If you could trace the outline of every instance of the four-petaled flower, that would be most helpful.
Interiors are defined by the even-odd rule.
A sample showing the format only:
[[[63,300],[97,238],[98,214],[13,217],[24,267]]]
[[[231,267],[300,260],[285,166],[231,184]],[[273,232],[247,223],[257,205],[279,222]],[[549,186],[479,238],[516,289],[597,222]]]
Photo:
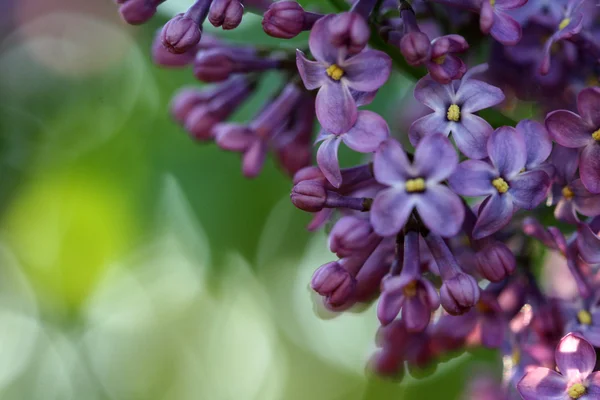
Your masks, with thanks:
[[[342,184],[342,176],[340,170],[337,153],[340,142],[342,141],[350,148],[358,152],[365,153],[374,152],[379,146],[389,135],[389,127],[383,118],[374,112],[365,110],[361,110],[354,125],[348,132],[341,134],[333,134],[322,131],[316,141],[323,141],[317,153],[317,162],[322,172],[327,179],[333,186],[338,187]]]
[[[332,16],[328,16],[318,20],[312,28],[309,40],[309,47],[312,54],[317,61],[308,60],[301,51],[297,49],[297,66],[301,77],[307,89],[311,90],[319,88],[316,100],[316,113],[319,121],[325,131],[336,134],[347,132],[355,123],[357,116],[357,106],[351,90],[362,92],[373,92],[380,88],[387,80],[391,72],[391,58],[385,53],[380,51],[367,49],[347,59],[347,49],[343,46],[335,46],[331,43],[328,31],[328,24]]]
[[[442,183],[454,170],[458,162],[458,157],[450,141],[442,134],[433,134],[425,137],[417,147],[412,166],[398,141],[391,139],[384,141],[374,156],[374,173],[376,181],[390,187],[378,193],[373,203],[371,211],[371,222],[376,232],[383,236],[391,236],[401,231],[415,207],[424,224],[434,233],[447,237],[457,234],[461,227],[464,217],[464,207],[460,198]]]
[[[594,347],[584,339],[571,333],[562,338],[555,352],[556,365],[559,372],[543,367],[532,367],[517,385],[517,389],[524,400],[539,400],[543,399],[562,400],[570,400],[574,399],[589,400],[600,398],[600,372],[593,372],[596,362],[596,353]]]
[[[480,117],[472,113],[501,103],[504,99],[504,93],[498,88],[478,80],[469,77],[478,70],[477,68],[469,71],[462,79],[459,85],[455,85],[457,81],[445,85],[437,82],[428,75],[418,82],[414,91],[414,95],[416,99],[434,111],[434,112],[419,119],[412,124],[409,131],[409,137],[413,145],[417,144],[421,138],[429,134],[442,132],[447,136],[451,133],[460,151],[470,158],[481,159],[487,156],[486,147],[486,142],[493,129],[490,124]]]
[[[479,208],[479,215],[473,231],[473,238],[479,239],[493,234],[508,224],[513,214],[518,208],[533,209],[545,199],[550,185],[550,179],[547,173],[541,170],[523,171],[526,164],[527,156],[525,141],[521,133],[514,128],[508,127],[503,127],[496,130],[490,137],[487,144],[487,150],[491,163],[478,160],[468,160],[461,163],[449,179],[450,186],[456,193],[467,196],[488,196]]]
[[[577,98],[577,104],[578,114],[565,110],[559,110],[549,113],[545,121],[547,129],[556,142],[563,146],[570,148],[583,148],[579,161],[579,170],[583,185],[592,193],[600,193],[600,87],[591,87],[581,91]]]
[[[501,43],[507,45],[514,45],[520,41],[522,34],[521,25],[511,16],[506,12],[520,7],[526,4],[528,0],[482,0],[480,12],[480,28],[482,32],[491,34],[492,37]]]

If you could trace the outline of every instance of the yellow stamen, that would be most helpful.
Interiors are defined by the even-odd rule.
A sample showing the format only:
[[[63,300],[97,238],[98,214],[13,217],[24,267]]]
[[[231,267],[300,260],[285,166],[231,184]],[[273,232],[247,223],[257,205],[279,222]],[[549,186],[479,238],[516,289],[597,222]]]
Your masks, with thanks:
[[[326,70],[327,75],[338,82],[341,79],[344,74],[344,70],[335,64],[330,65]]]
[[[489,2],[492,7],[495,6],[496,0],[489,0]]]
[[[570,18],[566,18],[562,20],[559,25],[559,30],[561,30],[565,28],[570,24],[571,20]]]
[[[479,301],[476,305],[477,310],[481,313],[487,313],[491,311],[491,308],[485,303],[481,301]]]
[[[446,56],[447,55],[443,55],[439,57],[433,59],[433,62],[439,65],[441,65],[445,62]]]
[[[599,86],[600,84],[600,82],[596,76],[592,75],[588,77],[586,81],[586,86]]]
[[[447,115],[447,119],[451,121],[458,122],[460,119],[460,115],[461,113],[459,105],[453,104],[448,108]]]
[[[570,200],[574,197],[574,193],[573,192],[569,186],[565,186],[562,190],[562,194],[565,199]]]
[[[568,389],[568,395],[573,399],[578,399],[583,396],[586,392],[586,388],[583,384],[579,383],[577,383],[573,385]]]
[[[581,324],[586,325],[591,325],[592,323],[592,317],[590,313],[588,311],[584,310],[580,310],[577,315],[578,320]]]
[[[406,191],[410,193],[415,192],[423,192],[425,189],[425,183],[424,179],[420,178],[416,178],[414,179],[410,179],[406,181],[405,188],[406,186]]]
[[[596,131],[592,133],[592,138],[597,141],[600,141],[600,129],[596,130]]]
[[[509,188],[509,185],[503,178],[499,177],[493,180],[492,179],[492,184],[496,189],[498,192],[502,194],[507,192]]]
[[[403,289],[403,294],[407,297],[414,297],[417,293],[417,281],[415,280],[407,284]]]
[[[511,357],[513,366],[518,365],[520,361],[521,357],[521,353],[519,349],[514,349],[514,350]]]

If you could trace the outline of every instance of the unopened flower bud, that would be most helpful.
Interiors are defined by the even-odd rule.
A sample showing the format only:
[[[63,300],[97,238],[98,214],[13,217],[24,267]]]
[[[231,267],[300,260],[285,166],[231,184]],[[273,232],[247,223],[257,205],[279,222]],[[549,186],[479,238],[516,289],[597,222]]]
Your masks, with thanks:
[[[198,80],[206,82],[220,82],[226,80],[234,71],[234,67],[235,63],[232,58],[229,50],[221,48],[222,49],[211,49],[198,53],[197,57],[194,63],[194,74]]]
[[[412,31],[404,35],[400,41],[400,50],[409,65],[419,65],[429,60],[431,48],[430,41],[426,34],[418,31]]]
[[[451,315],[458,315],[463,314],[473,307],[479,300],[480,296],[480,290],[475,279],[470,275],[463,273],[458,273],[452,278],[445,280],[440,289],[441,306]]]
[[[259,175],[263,167],[265,161],[267,150],[266,144],[264,140],[257,139],[250,145],[246,151],[243,156],[242,169],[244,176],[248,178],[254,178]]]
[[[303,168],[297,172],[294,176],[293,180],[293,184],[297,184],[303,181],[310,180],[318,180],[325,183],[325,178],[323,174],[320,169],[316,166],[309,166],[304,168]]]
[[[349,300],[353,294],[356,284],[355,280],[346,269],[345,269],[337,262],[331,262],[320,267],[313,275],[311,282],[311,288],[321,295],[327,298],[327,302],[333,306],[341,306]]]
[[[216,144],[221,148],[228,151],[245,152],[255,140],[251,130],[247,126],[233,123],[221,123],[213,128],[213,132]]]
[[[162,31],[161,37],[163,45],[172,53],[181,54],[195,47],[201,39],[201,29],[197,22],[184,14],[179,14],[166,23]]]
[[[336,223],[329,236],[329,242],[330,250],[338,255],[338,257],[347,257],[363,249],[370,244],[369,238],[373,232],[370,222],[366,219],[350,216],[345,216]]]
[[[223,30],[228,30],[236,28],[241,23],[244,10],[244,7],[240,1],[241,0],[213,0],[208,15],[208,19],[211,24],[216,27],[222,26]]]
[[[221,122],[221,119],[214,115],[214,114],[206,105],[198,105],[189,111],[185,119],[185,128],[189,133],[192,138],[203,141],[211,139],[213,136],[213,130],[216,125]]]
[[[184,88],[177,93],[176,94],[171,101],[170,106],[171,113],[174,119],[180,123],[184,123],[191,111],[198,105],[207,101],[204,92],[195,88]]]
[[[370,37],[370,30],[368,25],[364,18],[359,14],[355,12],[344,12],[333,17],[328,24],[330,39],[334,46],[345,46],[350,54],[356,54],[363,50],[367,44]]]
[[[145,23],[155,15],[157,11],[157,6],[165,0],[129,0],[127,1],[118,1],[117,4],[122,4],[119,11],[123,19],[128,23],[133,25],[137,25]]]
[[[286,39],[290,39],[296,36],[303,31],[311,28],[314,23],[322,15],[311,13],[307,13],[297,1],[278,1],[270,5],[269,9],[265,12],[262,23],[263,29],[268,35],[278,38]]]
[[[476,268],[483,277],[493,282],[497,282],[500,281],[514,272],[516,265],[516,261],[515,257],[509,248],[505,244],[498,241],[495,241],[485,246],[482,250],[477,252],[475,256]]]
[[[321,182],[311,180],[307,180],[298,183],[293,187],[290,198],[293,204],[298,208],[304,211],[311,212],[319,212],[324,208],[327,200],[327,193]]]

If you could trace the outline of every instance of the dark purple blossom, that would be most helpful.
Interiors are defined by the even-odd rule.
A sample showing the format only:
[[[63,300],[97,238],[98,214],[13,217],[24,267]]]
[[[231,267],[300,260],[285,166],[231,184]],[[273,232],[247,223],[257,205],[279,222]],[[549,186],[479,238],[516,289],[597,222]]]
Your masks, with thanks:
[[[404,239],[404,246],[402,270],[399,275],[386,277],[382,283],[382,293],[378,305],[378,317],[383,326],[391,323],[402,310],[401,316],[408,331],[422,331],[426,329],[431,317],[431,313],[439,307],[440,301],[437,292],[431,282],[421,277],[421,266],[419,254],[419,236],[417,232],[412,231],[407,233]]]
[[[600,87],[593,87],[582,90],[577,97],[577,104],[578,114],[565,110],[559,110],[549,113],[546,119],[546,126],[553,139],[561,145],[570,148],[582,148],[579,163],[579,170],[583,184],[591,193],[600,193]]]
[[[412,124],[409,131],[409,136],[412,144],[416,145],[423,137],[435,133],[443,133],[447,136],[451,134],[461,152],[471,158],[480,159],[487,156],[486,147],[487,140],[493,129],[488,122],[473,113],[500,103],[504,100],[504,95],[500,89],[483,82],[470,78],[470,74],[466,74],[457,86],[454,82],[447,84],[441,84],[437,82],[429,75],[421,79],[417,84],[414,93],[416,99],[431,109],[433,113],[419,119]]]
[[[513,214],[518,208],[533,209],[545,199],[550,185],[550,178],[546,172],[539,170],[522,172],[527,160],[527,154],[525,140],[520,132],[513,128],[507,127],[498,128],[490,137],[487,146],[490,163],[477,160],[469,160],[460,164],[449,180],[450,187],[457,193],[467,196],[487,196],[480,208],[477,222],[473,231],[473,237],[479,239],[490,235],[498,231],[509,223]]]
[[[378,194],[374,201],[371,213],[371,220],[376,232],[383,236],[394,235],[401,230],[415,207],[423,222],[431,231],[444,236],[453,236],[459,231],[464,217],[464,207],[459,197],[441,183],[452,173],[458,161],[457,155],[449,140],[440,134],[428,136],[421,141],[415,152],[414,163],[410,163],[404,151],[397,141],[390,139],[383,143],[376,153],[374,159],[374,173],[376,181],[389,187]]]
[[[328,24],[332,18],[326,17],[317,21],[311,31],[309,42],[310,51],[317,61],[309,61],[301,51],[297,50],[297,66],[305,86],[308,90],[319,89],[316,99],[316,109],[317,117],[325,131],[336,134],[346,133],[355,124],[357,117],[357,105],[352,93],[352,89],[359,92],[373,92],[380,88],[387,80],[391,71],[391,59],[387,54],[376,50],[365,50],[347,59],[345,47],[337,47],[332,44],[328,35]]]
[[[339,145],[342,141],[349,147],[357,152],[366,153],[374,152],[384,140],[388,139],[389,133],[389,128],[384,119],[377,114],[371,111],[362,110],[357,112],[357,118],[355,123],[347,132],[340,134],[333,134],[322,131],[317,139],[322,142],[317,153],[317,162],[322,172],[332,185],[339,187],[342,183],[342,179],[337,154]]]
[[[555,353],[556,366],[559,372],[543,367],[533,367],[529,371],[517,385],[518,390],[524,400],[538,400],[542,399],[569,400],[575,399],[592,400],[600,397],[600,372],[593,373],[596,362],[596,353],[592,345],[577,335],[567,334],[560,342]]]
[[[482,32],[491,34],[492,37],[501,43],[507,45],[514,45],[520,41],[522,33],[520,24],[506,12],[517,9],[527,3],[527,0],[482,0],[480,12],[480,27]]]
[[[277,38],[288,39],[295,37],[303,31],[310,30],[316,21],[322,17],[321,14],[306,12],[298,2],[294,0],[285,0],[272,3],[269,8],[265,13],[262,22],[263,30],[269,35]]]

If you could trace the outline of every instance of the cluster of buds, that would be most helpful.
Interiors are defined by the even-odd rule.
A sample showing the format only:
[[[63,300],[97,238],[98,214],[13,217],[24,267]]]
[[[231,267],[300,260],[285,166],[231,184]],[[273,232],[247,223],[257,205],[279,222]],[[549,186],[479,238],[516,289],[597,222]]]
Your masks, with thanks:
[[[381,375],[398,377],[408,370],[424,368],[474,346],[499,349],[505,357],[502,383],[484,377],[473,382],[469,396],[473,399],[600,399],[600,375],[593,372],[600,343],[600,89],[597,85],[600,57],[600,12],[592,0],[432,0],[427,4],[418,0],[357,0],[346,8],[344,2],[332,1],[340,13],[324,14],[288,0],[271,3],[230,0],[197,0],[186,12],[171,19],[154,40],[153,57],[158,66],[173,68],[192,66],[195,78],[212,85],[182,89],[172,100],[171,113],[196,141],[214,141],[220,148],[241,153],[243,173],[250,178],[259,174],[270,149],[284,170],[293,177],[292,204],[313,215],[310,231],[333,222],[328,244],[335,259],[317,269],[310,284],[329,310],[340,313],[359,304],[376,302],[380,327],[376,340],[379,349],[367,365]],[[410,150],[379,113],[366,109],[394,72],[415,78],[414,98],[428,110],[412,121],[405,134]],[[309,31],[308,47],[292,53],[276,48],[234,45],[201,33],[204,20],[228,30],[239,26],[246,4],[263,13],[262,27],[268,35],[285,40]],[[284,84],[249,123],[231,123],[226,120],[251,96],[267,71],[279,71]],[[139,24],[149,19],[164,0],[118,0],[125,21]],[[561,261],[542,266],[545,274],[572,282],[573,290],[560,293],[539,283],[540,249]],[[501,113],[522,100],[535,100],[546,113],[516,121]],[[340,143],[369,158],[364,164],[342,169],[337,159]],[[459,57],[475,47],[479,56],[489,49],[487,63],[474,65]],[[316,165],[312,165],[313,144],[317,142]],[[318,135],[312,135],[315,121],[322,127]],[[554,218],[563,229],[547,226]]]

